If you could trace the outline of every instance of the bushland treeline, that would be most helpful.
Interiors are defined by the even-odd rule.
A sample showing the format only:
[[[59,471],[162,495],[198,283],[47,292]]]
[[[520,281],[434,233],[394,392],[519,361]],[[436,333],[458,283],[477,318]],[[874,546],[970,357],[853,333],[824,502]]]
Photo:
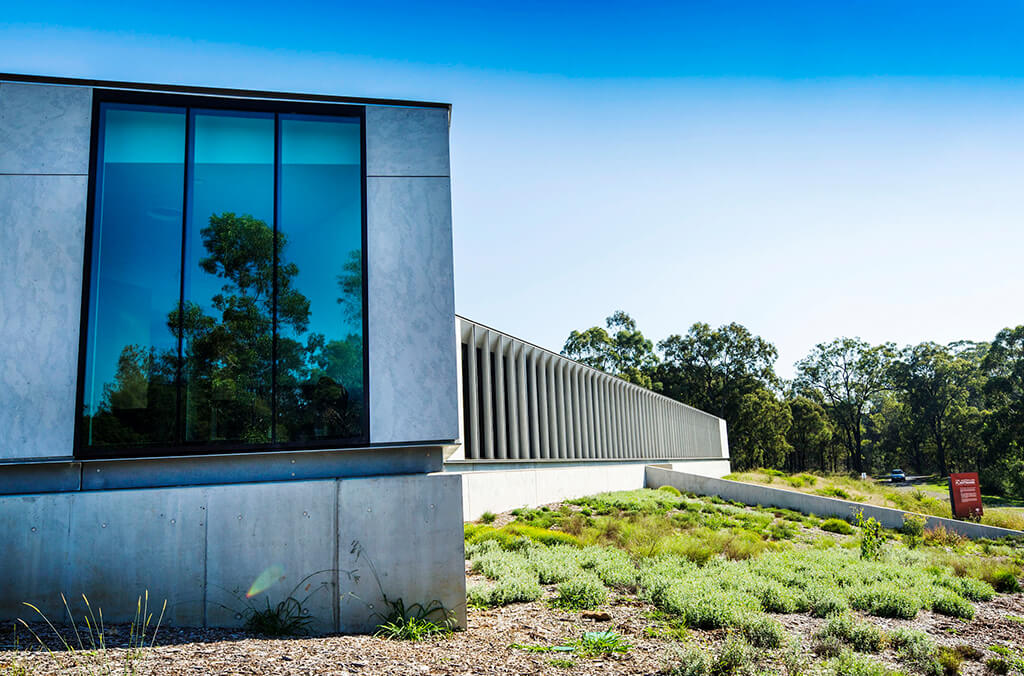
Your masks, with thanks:
[[[569,334],[562,351],[566,356],[726,419],[734,470],[765,467],[797,471],[816,469],[828,472],[880,473],[896,467],[919,473],[979,472],[986,490],[1024,498],[1024,326],[1003,329],[989,342],[960,341],[944,345],[929,342],[903,347],[890,343],[874,345],[856,338],[841,337],[818,345],[796,365],[796,378],[787,381],[775,374],[776,346],[736,323],[715,327],[695,322],[685,334],[673,334],[655,343],[644,336],[628,313],[619,311],[607,318],[605,327],[596,326]]]

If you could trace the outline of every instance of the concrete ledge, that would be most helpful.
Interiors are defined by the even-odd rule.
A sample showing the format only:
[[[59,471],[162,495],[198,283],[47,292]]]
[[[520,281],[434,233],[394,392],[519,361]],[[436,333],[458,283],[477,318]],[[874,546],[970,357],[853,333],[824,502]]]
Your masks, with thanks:
[[[439,445],[417,445],[413,446],[381,446],[369,448],[295,451],[250,452],[156,458],[123,458],[69,461],[64,459],[0,462],[0,495],[180,486],[293,481],[363,476],[429,473],[442,470],[443,447]]]
[[[581,461],[561,463],[553,468],[542,462],[498,463],[467,462],[446,464],[446,473],[458,474],[462,476],[463,518],[468,521],[478,519],[485,511],[502,512],[519,507],[534,506],[611,491],[639,489],[645,486],[646,469],[652,460],[620,461],[614,463]],[[723,476],[731,471],[728,459],[702,459],[690,461],[671,460],[664,462],[666,466],[679,467],[716,476]]]
[[[902,526],[904,511],[782,489],[687,473],[675,468],[671,470],[653,466],[646,469],[647,485],[654,488],[666,485],[672,486],[681,491],[695,493],[699,495],[711,495],[751,505],[759,505],[790,509],[807,514],[848,519],[861,509],[866,517],[873,517],[886,528],[898,529]],[[966,537],[996,539],[1006,537],[1024,537],[1024,532],[992,526],[940,517],[926,516],[926,527],[942,526]]]

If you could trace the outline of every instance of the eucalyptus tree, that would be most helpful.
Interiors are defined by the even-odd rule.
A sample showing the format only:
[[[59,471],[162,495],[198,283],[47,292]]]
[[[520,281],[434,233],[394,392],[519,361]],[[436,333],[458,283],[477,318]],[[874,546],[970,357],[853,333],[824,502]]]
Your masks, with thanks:
[[[905,348],[893,363],[892,371],[893,383],[909,410],[909,418],[926,428],[933,443],[936,466],[943,475],[949,474],[951,463],[950,452],[957,447],[963,449],[967,444],[973,423],[978,417],[977,401],[982,382],[977,346],[969,343],[957,343],[945,346],[930,342]]]
[[[807,357],[797,363],[797,390],[813,389],[820,392],[849,452],[852,468],[857,473],[865,472],[863,437],[863,427],[873,396],[890,387],[890,369],[894,348],[891,343],[874,346],[858,338],[842,337],[827,343],[818,344]]]
[[[819,469],[827,471],[827,452],[833,436],[833,426],[821,403],[807,396],[796,396],[788,400],[791,418],[791,424],[787,432],[786,439],[792,449],[787,461],[788,469],[795,472],[807,470],[811,457],[816,458]]]
[[[565,356],[597,369],[617,376],[629,382],[657,391],[661,389],[660,384],[652,379],[652,373],[658,362],[658,358],[654,351],[654,344],[639,331],[635,320],[623,311],[617,311],[606,319],[606,328],[595,326],[581,331],[573,330],[568,337],[561,352]]]
[[[764,388],[776,389],[780,382],[773,369],[778,355],[775,346],[738,323],[733,323],[713,329],[707,323],[694,323],[685,336],[673,334],[658,343],[658,348],[663,352],[664,360],[656,371],[667,395],[729,420],[737,411],[742,396]]]

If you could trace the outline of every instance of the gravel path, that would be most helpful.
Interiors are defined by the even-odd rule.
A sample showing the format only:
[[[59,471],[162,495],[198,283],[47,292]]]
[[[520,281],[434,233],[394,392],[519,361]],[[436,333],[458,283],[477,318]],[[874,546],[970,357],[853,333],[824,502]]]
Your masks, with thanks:
[[[283,639],[259,638],[235,631],[161,628],[156,647],[144,650],[132,663],[137,674],[279,674],[283,675],[358,674],[422,675],[427,674],[654,674],[664,668],[672,641],[645,637],[650,607],[629,596],[619,596],[603,609],[609,620],[585,619],[582,614],[553,609],[542,601],[488,610],[470,610],[469,629],[447,639],[413,643],[362,636],[331,636]],[[863,618],[889,629],[900,626],[924,629],[940,644],[952,646],[968,644],[985,651],[992,643],[1016,647],[1024,642],[1024,625],[1006,616],[1024,616],[1024,595],[1002,596],[991,602],[978,604],[978,614],[971,623],[923,612],[913,621]],[[125,650],[112,648],[106,655],[80,656],[78,669],[66,656],[58,655],[61,667],[42,649],[16,650],[10,624],[0,632],[0,673],[18,673],[12,666],[24,666],[29,674],[92,673],[124,673]],[[633,647],[625,654],[591,658],[563,652],[528,652],[511,644],[556,646],[579,638],[585,631],[619,631]],[[804,615],[778,616],[791,634],[801,637],[808,658],[810,637],[823,621]],[[704,645],[720,642],[725,633],[692,631],[689,640]],[[966,662],[963,674],[985,674],[981,662]],[[35,642],[22,628],[17,639],[22,648]],[[777,660],[762,650],[762,665],[769,668]],[[124,640],[128,629],[120,626],[113,638]],[[891,651],[878,658],[897,666]],[[42,633],[53,647],[58,644],[51,633]],[[571,667],[557,661],[571,659]]]

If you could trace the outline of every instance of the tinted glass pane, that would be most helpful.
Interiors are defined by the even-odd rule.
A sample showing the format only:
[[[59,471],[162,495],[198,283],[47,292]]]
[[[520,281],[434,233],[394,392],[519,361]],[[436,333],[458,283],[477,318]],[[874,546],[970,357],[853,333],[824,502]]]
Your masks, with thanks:
[[[281,442],[361,437],[364,412],[362,308],[362,222],[360,128],[358,118],[280,116],[279,242],[280,248],[278,296],[277,435]]]
[[[185,440],[191,442],[267,443],[271,441],[271,404],[273,279],[274,115],[193,111],[191,117],[190,191],[186,237],[184,314]]]
[[[170,445],[176,441],[176,379],[178,350],[176,336],[168,322],[176,316],[179,300],[181,235],[184,178],[185,110],[104,105],[100,112],[90,285],[85,362],[83,444],[90,447]]]

